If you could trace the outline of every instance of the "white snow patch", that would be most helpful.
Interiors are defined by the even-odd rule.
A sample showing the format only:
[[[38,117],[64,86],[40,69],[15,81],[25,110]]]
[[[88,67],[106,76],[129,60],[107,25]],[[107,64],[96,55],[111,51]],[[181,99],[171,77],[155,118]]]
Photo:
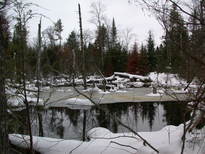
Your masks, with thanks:
[[[153,94],[155,93],[148,93],[150,94],[146,94],[146,96],[155,97],[159,97],[163,95],[164,94],[158,93]]]
[[[89,88],[85,90],[82,91],[85,92],[92,92],[90,93],[98,92],[102,92],[101,88],[100,90],[96,85],[94,88]]]
[[[110,94],[110,92],[108,91],[104,91],[106,92],[102,91],[98,93],[103,94]]]
[[[75,105],[73,104],[78,105],[93,105],[90,100],[89,100],[85,98],[80,98],[74,97],[76,98],[72,98],[65,100],[65,103],[68,105]]]
[[[115,92],[120,93],[126,93],[128,91],[122,90],[118,90]]]
[[[21,106],[25,106],[24,99],[25,99],[23,95],[13,95],[15,96],[10,96],[7,101],[10,106],[15,106],[13,107]],[[44,103],[43,99],[39,98],[39,101],[37,105],[37,97],[33,97],[27,96],[27,100],[30,105],[34,105],[43,106],[44,104]]]
[[[163,86],[183,86],[187,84],[187,82],[181,78],[179,78],[179,76],[175,74],[164,73],[160,73],[152,72],[148,75],[154,83],[152,84]]]
[[[132,153],[139,154],[156,154],[148,145],[145,146],[143,141],[137,136],[132,133],[113,133],[108,130],[104,128],[94,128],[88,131],[88,135],[91,140],[89,142],[85,142],[73,140],[66,140],[58,139],[43,137],[39,137],[33,136],[33,148],[37,151],[43,154],[63,154],[68,153],[77,154],[81,153],[86,154],[128,154]],[[154,147],[158,150],[160,154],[179,154],[181,150],[182,143],[181,138],[183,134],[183,125],[177,126],[179,127],[173,126],[167,126],[159,131],[151,132],[139,132],[139,135],[145,139]],[[203,142],[204,142],[203,138],[196,136],[192,136],[191,134],[187,134],[187,141],[185,147],[185,154],[192,154],[196,153],[200,154],[204,154],[205,150]],[[19,147],[25,148],[29,148],[29,136],[22,135],[18,134],[10,134],[9,137],[11,143]],[[192,141],[196,141],[195,145]]]

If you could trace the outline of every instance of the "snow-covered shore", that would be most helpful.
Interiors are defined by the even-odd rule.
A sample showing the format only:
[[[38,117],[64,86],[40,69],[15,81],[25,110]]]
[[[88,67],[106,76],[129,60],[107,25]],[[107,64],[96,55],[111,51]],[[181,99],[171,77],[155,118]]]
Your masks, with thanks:
[[[188,83],[174,74],[169,74],[152,72],[148,76],[132,75],[133,74],[115,72],[112,76],[104,79],[97,76],[89,76],[87,82],[91,84],[89,85],[87,90],[82,90],[82,86],[75,87],[81,92],[86,95],[97,103],[102,104],[107,104],[121,102],[148,102],[159,101],[157,102],[166,101],[173,101],[177,100],[186,101],[190,98],[190,90],[194,91],[193,88],[187,88],[185,91],[184,88]],[[42,86],[40,89],[41,93],[40,98],[37,104],[37,91],[34,83],[30,82],[27,83],[27,87],[28,91],[27,98],[28,102],[32,105],[45,105],[49,104],[49,106],[59,107],[73,105],[93,105],[89,100],[81,96],[71,87],[58,87],[57,84],[67,84],[68,81],[62,78],[60,79],[56,79],[55,84],[55,88],[46,86],[47,87]],[[8,99],[9,105],[17,107],[18,106],[24,106],[24,97],[22,93],[19,93],[19,89],[9,88],[7,89]],[[103,80],[106,80],[108,89],[105,91],[99,88],[102,88]],[[82,79],[76,79],[76,83],[82,82]],[[194,82],[193,84],[190,84],[191,87],[196,86]],[[54,84],[49,80],[48,80],[50,84]],[[156,89],[154,93],[154,88]]]
[[[152,154],[156,153],[138,137],[132,133],[119,133],[115,134],[104,128],[98,127],[99,128],[94,128],[87,132],[87,136],[91,139],[85,142],[74,140],[66,140],[34,136],[33,139],[34,143],[33,145],[34,149],[42,154],[64,154],[68,153],[77,154],[83,153],[82,154],[126,154],[130,153],[137,154]],[[139,134],[158,150],[160,154],[179,154],[181,150],[182,143],[181,138],[183,134],[183,124],[178,126],[167,126],[159,131],[151,132],[139,132]],[[197,132],[198,135],[187,134],[187,137],[184,154],[205,154],[204,136]],[[29,136],[22,135],[18,134],[10,134],[9,138],[12,144],[22,148],[29,148]]]

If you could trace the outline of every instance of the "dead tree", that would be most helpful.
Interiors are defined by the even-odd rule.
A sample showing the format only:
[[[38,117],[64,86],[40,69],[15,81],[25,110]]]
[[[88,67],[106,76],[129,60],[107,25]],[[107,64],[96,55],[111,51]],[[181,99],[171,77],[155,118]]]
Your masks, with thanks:
[[[80,43],[81,47],[82,59],[82,69],[83,83],[84,89],[87,89],[86,77],[85,66],[85,52],[84,48],[83,35],[82,23],[81,10],[80,4],[78,4],[79,17],[79,21],[80,33]]]

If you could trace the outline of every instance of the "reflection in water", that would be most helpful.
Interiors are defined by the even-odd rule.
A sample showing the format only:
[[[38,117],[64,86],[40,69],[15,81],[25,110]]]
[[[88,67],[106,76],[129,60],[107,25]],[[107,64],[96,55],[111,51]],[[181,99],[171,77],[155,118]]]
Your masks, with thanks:
[[[184,113],[186,113],[186,104],[184,103],[180,103],[176,105],[178,106],[173,106],[172,102],[167,102],[166,104],[165,102],[163,106],[165,111],[166,111],[164,116],[166,117],[166,121],[168,125],[178,125],[182,123],[183,123],[184,117]],[[186,122],[189,118],[190,120],[190,114],[186,114],[185,117]]]
[[[136,131],[154,131],[159,130],[166,125],[178,125],[183,122],[183,116],[185,109],[185,104],[180,104],[173,102],[167,102],[165,103],[121,103],[105,105],[101,105],[101,107],[107,110],[110,115],[108,115],[104,112],[100,110],[95,107],[92,107],[86,111],[86,131],[94,127],[104,127],[110,130],[115,133],[120,132],[127,132],[129,131],[119,125],[115,119],[115,117],[119,119],[124,123]],[[72,139],[82,139],[83,129],[83,120],[84,118],[83,109],[75,109],[75,110],[67,108],[52,108],[44,110],[34,109],[33,107],[31,115],[33,120],[33,126],[32,130],[34,135],[53,137],[57,138]],[[13,122],[10,132],[18,133],[27,134],[26,127]],[[25,110],[16,113],[21,119],[25,119]],[[185,118],[188,119],[189,115]],[[12,117],[10,118],[15,121]]]
[[[142,109],[141,110],[141,116],[143,121],[148,119],[150,130],[152,130],[153,122],[155,117],[156,109],[156,108],[154,103],[142,103],[140,104]]]

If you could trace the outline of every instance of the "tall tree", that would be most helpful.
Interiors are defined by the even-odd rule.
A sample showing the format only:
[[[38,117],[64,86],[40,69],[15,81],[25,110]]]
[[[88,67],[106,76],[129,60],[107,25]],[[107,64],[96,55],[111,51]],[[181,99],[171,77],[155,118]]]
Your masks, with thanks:
[[[140,55],[139,59],[140,57],[139,62],[139,70],[140,74],[145,75],[149,72],[148,63],[148,58],[147,51],[146,47],[142,44],[140,50]]]
[[[128,56],[128,57],[127,72],[130,73],[135,74],[139,74],[139,53],[137,44],[135,41],[133,48],[131,52]]]
[[[188,36],[188,32],[186,26],[185,26],[183,18],[177,9],[176,5],[174,3],[172,6],[171,12],[170,10],[168,29],[166,36],[166,47],[169,53],[170,64],[173,71],[175,72],[179,72],[183,71],[183,66],[184,68],[186,64],[185,53],[187,52],[189,39]]]
[[[85,67],[85,54],[84,43],[83,34],[82,23],[81,8],[79,3],[78,5],[79,17],[79,21],[80,35],[80,42],[82,57],[82,69],[83,83],[84,89],[87,89],[86,77],[86,73],[85,70],[86,72]],[[85,139],[83,136],[83,140]]]
[[[59,41],[60,47],[61,45],[62,38],[61,34],[63,30],[63,27],[61,19],[58,19],[56,23],[54,25],[54,30]]]
[[[103,1],[98,0],[98,1],[92,3],[90,7],[91,9],[90,14],[91,12],[92,16],[90,22],[94,23],[96,25],[97,29],[102,26],[102,23],[103,25],[106,17],[105,16],[105,9],[106,11],[105,5],[101,2]]]
[[[14,12],[16,13],[16,17],[15,15],[14,18],[16,21],[17,22],[15,26],[16,37],[16,41],[19,41],[19,46],[16,50],[18,54],[20,61],[20,69],[19,74],[20,80],[19,80],[22,87],[22,94],[24,98],[24,100],[23,101],[26,107],[26,114],[27,118],[26,125],[27,123],[28,132],[30,139],[29,138],[30,144],[29,143],[30,148],[30,153],[32,154],[34,153],[33,146],[33,140],[31,124],[32,120],[31,122],[30,108],[29,103],[27,97],[27,92],[26,83],[27,85],[26,78],[27,80],[25,65],[26,67],[26,53],[28,48],[27,47],[27,33],[28,35],[27,27],[26,27],[30,19],[35,15],[30,8],[33,5],[30,3],[24,3],[21,1],[14,1]]]
[[[151,31],[150,30],[148,34],[149,34],[147,42],[147,49],[148,59],[148,63],[149,71],[151,72],[156,71],[156,64],[157,66],[156,58],[155,47],[153,35]]]
[[[111,31],[110,34],[111,32],[110,37],[110,47],[112,48],[116,45],[117,41],[117,28],[116,27],[114,17],[112,23]]]
[[[107,50],[108,42],[108,34],[107,29],[104,24],[100,27],[99,26],[99,30],[98,28],[96,39],[95,42],[95,46],[97,51],[99,55],[99,58],[101,58],[97,60],[97,64],[99,65],[97,65],[101,70],[103,73],[104,69],[103,71],[104,67],[104,61],[105,51]]]
[[[6,72],[5,70],[7,70],[6,67],[6,51],[8,50],[9,36],[8,27],[9,29],[8,22],[6,19],[4,12],[0,11],[0,51],[0,91],[0,150],[2,154],[7,154],[9,153],[9,149],[8,132],[8,123],[7,102],[5,90],[5,86]]]
[[[72,66],[75,68],[76,73],[79,73],[79,69],[81,61],[80,56],[81,58],[80,54],[81,56],[80,49],[80,44],[79,39],[75,31],[72,31],[69,36],[67,40],[66,45],[68,48],[68,52],[71,52],[72,54],[72,58],[73,64],[76,66]]]
[[[97,67],[99,67],[102,72],[105,70],[103,70],[105,66],[104,67],[104,63],[105,41],[106,39],[104,38],[108,38],[107,35],[107,31],[108,31],[106,26],[105,25],[105,19],[106,21],[105,12],[105,5],[99,0],[97,1],[92,3],[90,7],[91,7],[91,11],[89,12],[93,15],[92,16],[90,21],[95,24],[97,28],[96,31],[96,39],[95,43],[96,49],[100,54],[99,54],[101,58],[102,59],[98,60]]]

